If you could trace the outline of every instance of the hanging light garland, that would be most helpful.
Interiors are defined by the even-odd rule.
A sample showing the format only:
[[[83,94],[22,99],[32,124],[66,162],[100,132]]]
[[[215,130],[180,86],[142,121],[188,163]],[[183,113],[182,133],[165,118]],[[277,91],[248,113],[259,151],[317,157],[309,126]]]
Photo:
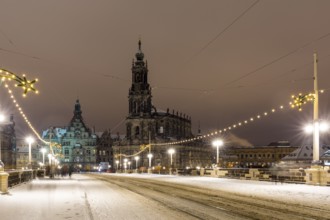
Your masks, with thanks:
[[[115,154],[114,157],[116,158],[120,157],[124,157],[129,158],[127,157],[132,157],[136,156],[140,154],[151,147],[151,144],[146,144],[148,145],[140,145],[140,151],[136,152],[136,153],[131,155],[123,154],[119,153],[121,154]]]
[[[284,109],[284,105],[280,105],[280,106],[276,108],[272,108],[270,111],[266,111],[262,113],[256,115],[256,116],[248,118],[248,119],[240,121],[222,129],[214,131],[198,137],[182,140],[173,142],[161,143],[154,143],[150,145],[158,146],[171,145],[175,145],[182,144],[199,140],[204,139],[218,135],[242,126],[253,122],[259,119],[267,117],[267,116],[276,112],[279,110],[280,111]],[[293,100],[294,98],[294,103],[290,102],[290,106],[293,108],[298,106],[299,111],[302,111],[302,105],[314,100],[314,94],[312,93],[307,94],[309,95],[302,95],[301,93],[297,96],[292,96]],[[320,93],[324,93],[324,90],[320,90]]]
[[[26,115],[23,111],[23,110],[17,101],[12,91],[7,83],[5,83],[5,87],[7,90],[10,97],[11,98],[14,105],[25,121],[30,128],[33,132],[38,138],[40,140],[44,143],[47,144],[49,144],[50,143],[46,141],[41,138],[39,134],[32,125],[30,121],[28,119]]]
[[[198,137],[182,140],[173,142],[161,143],[152,143],[148,145],[141,145],[140,150],[140,151],[136,153],[131,155],[121,154],[116,154],[115,157],[118,158],[119,156],[128,157],[132,157],[137,155],[141,153],[147,149],[152,146],[178,145],[196,141],[209,138],[229,131],[248,124],[260,119],[264,118],[278,111],[284,110],[286,108],[282,105],[281,105],[276,108],[273,108],[268,111],[266,111],[262,113],[257,114],[256,116],[250,117],[248,119],[237,122],[229,126],[219,130],[214,131]],[[301,105],[305,104],[309,101],[313,101],[314,99],[314,94],[310,93],[307,95],[302,95],[301,92],[298,96],[294,96],[290,97],[293,98],[294,102],[289,103],[292,108],[298,107],[299,111],[302,111]],[[320,90],[320,93],[324,93],[324,90]]]
[[[6,88],[7,88],[8,93],[13,102],[14,105],[25,121],[30,128],[40,141],[42,141],[44,144],[49,145],[50,150],[51,154],[55,156],[55,157],[59,157],[63,158],[64,157],[63,154],[59,153],[55,153],[53,147],[58,148],[56,149],[61,149],[61,144],[54,142],[45,141],[39,134],[28,119],[22,108],[19,104],[15,98],[11,89],[10,89],[8,84],[6,82],[5,87]]]

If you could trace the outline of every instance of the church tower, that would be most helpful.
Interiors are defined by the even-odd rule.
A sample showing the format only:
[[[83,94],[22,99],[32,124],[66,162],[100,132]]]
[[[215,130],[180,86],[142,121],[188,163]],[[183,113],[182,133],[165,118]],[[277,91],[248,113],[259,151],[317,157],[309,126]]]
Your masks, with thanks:
[[[154,135],[154,127],[153,110],[152,101],[151,88],[148,82],[148,69],[147,62],[144,61],[144,55],[141,49],[141,42],[139,39],[138,46],[138,50],[135,56],[136,60],[133,59],[132,68],[132,84],[129,90],[129,94],[128,98],[129,102],[129,112],[128,116],[126,120],[127,138],[131,144],[137,144],[148,143],[149,137]]]
[[[144,55],[141,49],[141,42],[139,39],[138,46],[138,51],[135,55],[136,59],[135,63],[133,59],[131,71],[132,69],[132,84],[129,90],[129,117],[141,117],[145,116],[150,117],[152,108],[152,101],[151,88],[148,82],[148,70],[147,63],[144,62]]]

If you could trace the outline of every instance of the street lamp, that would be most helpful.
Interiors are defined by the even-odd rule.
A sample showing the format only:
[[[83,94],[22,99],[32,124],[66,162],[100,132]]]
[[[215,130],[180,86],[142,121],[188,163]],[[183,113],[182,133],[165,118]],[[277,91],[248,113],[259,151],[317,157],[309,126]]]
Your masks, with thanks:
[[[2,148],[1,144],[2,140],[2,133],[0,128],[0,166],[3,166],[1,167],[3,168],[0,167],[0,170],[3,169],[4,169],[4,165],[2,161],[1,146]],[[5,120],[5,116],[1,114],[0,115],[0,123],[4,121]]]
[[[212,145],[213,143],[213,147],[214,145],[217,149],[217,159],[216,157],[217,166],[219,163],[219,147],[223,145],[223,141],[221,140],[216,140],[214,141],[213,141]]]
[[[131,168],[131,161],[128,161],[128,165],[130,171]]]
[[[173,155],[175,152],[176,151],[172,148],[168,150],[168,152],[170,155],[170,174],[172,174],[173,159]]]
[[[138,160],[141,158],[139,156],[135,156],[134,158],[136,162],[136,171],[138,168]]]
[[[41,150],[43,157],[43,167],[45,163],[45,154],[47,150],[44,148],[41,149]]]
[[[116,170],[118,170],[119,161],[117,160],[115,161],[116,165]]]
[[[128,159],[126,157],[124,160],[124,166],[125,172],[126,174],[127,164]]]
[[[176,151],[172,148],[168,150],[168,152],[170,155],[170,163],[172,167],[173,159],[172,157],[175,152]]]
[[[51,165],[51,162],[52,154],[49,153],[48,156],[49,161],[49,165]]]
[[[320,122],[317,127],[319,128],[317,129],[321,132],[325,132],[329,130],[329,126],[328,124],[324,122]],[[309,134],[314,132],[314,128],[313,124],[309,124],[304,127],[305,132]]]
[[[149,159],[149,168],[151,168],[151,159],[153,156],[150,152],[147,156]]]
[[[30,136],[26,138],[26,142],[28,142],[29,146],[29,168],[32,168],[32,156],[31,149],[31,145],[34,141],[34,139]]]

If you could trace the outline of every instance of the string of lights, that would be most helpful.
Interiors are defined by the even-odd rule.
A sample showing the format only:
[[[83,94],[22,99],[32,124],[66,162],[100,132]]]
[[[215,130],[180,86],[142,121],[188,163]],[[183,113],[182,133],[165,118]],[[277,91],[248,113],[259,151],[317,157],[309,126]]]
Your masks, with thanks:
[[[115,157],[117,158],[122,156],[123,157],[127,157],[125,158],[132,157],[136,156],[140,154],[151,147],[151,144],[147,144],[149,145],[141,145],[140,149],[141,150],[136,153],[131,155],[123,154],[116,154]]]
[[[178,141],[162,143],[151,143],[148,145],[141,145],[140,150],[134,154],[130,155],[122,154],[116,154],[115,157],[118,157],[117,158],[121,156],[126,157],[132,157],[136,156],[140,154],[150,147],[154,146],[178,145],[205,139],[219,135],[248,124],[266,117],[277,112],[285,109],[286,108],[282,105],[281,105],[276,108],[272,108],[271,110],[260,113],[255,116],[249,117],[248,119],[237,122],[229,126],[222,129],[211,132],[204,135],[193,138]],[[301,94],[300,92],[298,96],[294,95],[290,96],[293,100],[293,102],[289,102],[289,107],[294,108],[298,108],[299,111],[302,111],[302,105],[306,104],[309,102],[313,102],[314,100],[314,94],[310,93],[306,95]],[[321,95],[323,92],[324,94],[324,90],[320,90]]]
[[[1,68],[0,70],[0,74],[1,82],[10,81],[16,81],[15,87],[21,87],[23,90],[23,97],[26,97],[27,93],[32,91],[37,94],[40,92],[34,88],[34,84],[39,81],[37,80],[39,79],[30,80],[29,81],[23,73],[22,77],[21,77],[10,71]],[[7,83],[5,83],[5,87],[7,90],[9,95],[12,100],[14,105],[25,121],[30,128],[40,141],[50,146],[50,150],[53,155],[54,155],[53,146],[57,147],[61,147],[58,143],[54,142],[53,143],[43,140],[39,134],[32,125],[30,121],[28,119],[22,108],[17,101],[12,91]]]
[[[56,142],[52,142],[46,141],[43,139],[42,138],[33,126],[31,122],[28,119],[22,108],[19,104],[12,91],[7,83],[5,83],[5,87],[7,90],[9,95],[12,100],[14,105],[25,121],[26,123],[30,128],[39,140],[45,144],[50,146],[50,153],[53,155],[57,156],[61,156],[61,154],[55,154],[53,147],[60,148],[61,148],[61,146],[60,144]]]
[[[278,110],[283,110],[284,106],[282,105],[277,108],[272,108],[269,112],[265,111],[264,113],[258,114],[254,117],[250,117],[250,118],[236,123],[222,129],[211,132],[202,136],[197,137],[178,141],[165,143],[155,143],[147,145],[141,145],[140,151],[132,155],[121,154],[115,155],[117,156],[132,157],[138,155],[143,152],[147,149],[151,147],[151,145],[157,146],[182,144],[208,138],[216,135],[224,133],[231,130],[242,126],[267,116],[272,113],[274,113]],[[27,92],[31,91],[38,92],[33,85],[37,80],[30,81],[26,79],[25,75],[21,78],[13,73],[3,69],[0,69],[0,76],[4,82],[6,79],[10,81],[13,79],[19,83],[14,86],[21,86],[24,90],[23,95],[25,98]],[[33,132],[38,138],[41,141],[46,144],[50,145],[51,151],[54,155],[51,142],[46,141],[42,139],[42,138],[32,125],[23,111],[21,107],[14,96],[12,91],[6,82],[5,86],[15,106],[25,121]],[[289,103],[292,108],[297,107],[300,112],[303,105],[314,100],[314,94],[310,93],[306,95],[301,94],[300,92],[298,96],[292,95],[293,102]],[[54,146],[59,147],[61,146],[57,143],[53,143]],[[320,90],[320,94],[324,92],[324,90]]]
[[[192,142],[203,139],[209,138],[226,132],[243,126],[253,122],[262,118],[264,118],[280,110],[280,111],[284,109],[285,108],[282,104],[280,106],[276,108],[272,108],[270,111],[266,111],[255,116],[253,116],[245,120],[240,121],[222,129],[214,131],[198,137],[182,140],[173,142],[161,143],[153,143],[150,145],[158,146],[171,145],[175,145],[187,143]],[[292,95],[291,97],[294,101],[289,103],[292,109],[297,107],[299,111],[302,111],[302,105],[307,104],[307,102],[314,102],[314,97],[313,99],[314,94],[310,93],[306,95],[302,95],[300,92],[298,96]],[[320,90],[320,93],[324,93],[324,90]]]
[[[40,140],[44,143],[47,144],[49,144],[50,143],[46,141],[41,138],[39,134],[32,125],[30,121],[28,119],[25,113],[24,113],[22,108],[19,104],[14,95],[12,91],[7,83],[5,83],[5,87],[7,90],[10,97],[11,98],[14,105],[17,109],[18,111],[21,115],[27,124],[33,132],[38,138]]]

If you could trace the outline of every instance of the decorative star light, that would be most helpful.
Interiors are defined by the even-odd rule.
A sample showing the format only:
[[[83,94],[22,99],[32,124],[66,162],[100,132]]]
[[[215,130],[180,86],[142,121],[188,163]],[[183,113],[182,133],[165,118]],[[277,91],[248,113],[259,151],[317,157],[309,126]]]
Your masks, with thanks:
[[[38,93],[38,92],[34,87],[34,82],[35,84],[38,80],[39,79],[31,80],[27,80],[26,76],[23,74],[22,78],[18,76],[12,72],[9,71],[4,69],[0,69],[0,79],[1,77],[2,81],[9,80],[9,81],[14,80],[17,82],[16,87],[20,87],[24,90],[23,93],[24,98],[28,92],[32,91],[36,93]]]
[[[302,105],[305,104],[310,101],[313,102],[314,100],[314,94],[310,93],[306,95],[304,95],[301,93],[300,92],[298,96],[292,95],[291,97],[293,100],[293,102],[290,102],[291,107],[293,108],[297,107],[299,111],[302,111]]]

